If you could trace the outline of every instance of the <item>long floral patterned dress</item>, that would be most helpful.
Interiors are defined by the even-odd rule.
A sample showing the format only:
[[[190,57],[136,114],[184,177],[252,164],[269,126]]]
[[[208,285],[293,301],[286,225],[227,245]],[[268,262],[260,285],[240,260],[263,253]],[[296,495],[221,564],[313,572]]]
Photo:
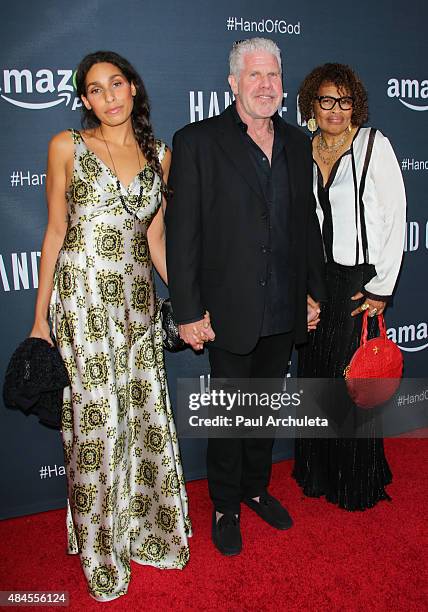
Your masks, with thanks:
[[[120,184],[122,199],[118,190],[117,177],[86,145],[79,132],[71,130],[75,148],[72,184],[67,195],[69,210],[69,226],[57,263],[50,311],[53,330],[71,380],[71,386],[65,390],[62,427],[68,484],[68,553],[79,553],[91,595],[99,600],[110,600],[126,593],[130,577],[130,560],[162,568],[184,568],[189,556],[187,537],[190,533],[187,502],[177,439],[166,385],[160,316],[156,304],[152,267],[147,240],[147,229],[161,202],[160,179],[147,164],[127,188]],[[159,160],[165,155],[165,145],[157,140]]]

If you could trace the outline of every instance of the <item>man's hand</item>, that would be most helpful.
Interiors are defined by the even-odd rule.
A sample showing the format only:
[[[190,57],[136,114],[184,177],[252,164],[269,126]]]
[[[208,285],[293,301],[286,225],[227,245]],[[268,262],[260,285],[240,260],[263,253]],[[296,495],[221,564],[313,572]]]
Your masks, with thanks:
[[[210,317],[208,312],[206,312],[203,319],[192,323],[178,325],[180,337],[196,351],[202,350],[203,348],[204,342],[215,340],[215,334],[211,326]]]
[[[308,331],[315,330],[320,320],[320,315],[321,309],[319,303],[314,301],[312,297],[308,293],[307,298],[307,315]]]
[[[359,307],[352,311],[351,316],[355,316],[360,314],[366,310],[368,310],[368,315],[371,317],[382,314],[384,312],[386,305],[386,301],[374,300],[370,298],[366,298],[364,302]],[[363,293],[359,292],[350,298],[354,301],[358,300],[364,297]]]

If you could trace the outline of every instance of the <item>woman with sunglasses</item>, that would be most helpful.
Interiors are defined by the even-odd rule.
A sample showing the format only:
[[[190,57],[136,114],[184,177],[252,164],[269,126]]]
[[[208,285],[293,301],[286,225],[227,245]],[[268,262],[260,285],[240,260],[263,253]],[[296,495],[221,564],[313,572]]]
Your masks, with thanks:
[[[345,65],[329,63],[316,68],[304,79],[299,92],[299,105],[302,117],[313,133],[313,189],[317,204],[317,212],[323,238],[329,299],[322,307],[320,323],[299,355],[299,375],[310,378],[343,378],[343,372],[359,344],[363,311],[368,310],[369,335],[377,335],[377,315],[382,314],[393,292],[401,264],[405,233],[405,193],[400,169],[389,140],[379,131],[363,126],[368,116],[367,95],[364,86],[352,69]],[[307,497],[325,496],[327,500],[349,510],[364,510],[389,497],[385,488],[393,478],[384,453],[383,439],[376,436],[375,426],[370,413],[363,414],[349,399],[344,385],[339,384],[339,390],[320,406],[336,424],[358,427],[358,436],[344,438],[343,433],[334,439],[297,439],[294,477]]]

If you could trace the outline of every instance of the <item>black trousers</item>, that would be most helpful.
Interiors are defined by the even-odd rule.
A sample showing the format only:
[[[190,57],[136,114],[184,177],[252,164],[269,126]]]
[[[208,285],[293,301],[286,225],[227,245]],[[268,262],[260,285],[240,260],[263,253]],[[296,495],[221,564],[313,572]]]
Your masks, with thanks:
[[[274,439],[220,439],[210,438],[208,442],[207,457],[207,473],[210,496],[216,510],[223,513],[230,512],[239,513],[241,500],[245,497],[256,497],[267,490],[270,481],[272,462],[272,450]],[[286,374],[293,341],[293,332],[286,333],[260,338],[255,348],[249,354],[239,355],[214,347],[208,347],[212,378],[283,378]]]

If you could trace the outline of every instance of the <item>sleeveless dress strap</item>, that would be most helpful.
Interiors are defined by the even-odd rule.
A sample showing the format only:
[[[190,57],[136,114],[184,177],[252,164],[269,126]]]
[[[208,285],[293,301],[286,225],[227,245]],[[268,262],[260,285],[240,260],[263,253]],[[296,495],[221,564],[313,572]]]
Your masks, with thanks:
[[[74,144],[80,143],[84,142],[82,137],[79,131],[73,128],[69,128],[68,130],[71,134],[73,139]]]

